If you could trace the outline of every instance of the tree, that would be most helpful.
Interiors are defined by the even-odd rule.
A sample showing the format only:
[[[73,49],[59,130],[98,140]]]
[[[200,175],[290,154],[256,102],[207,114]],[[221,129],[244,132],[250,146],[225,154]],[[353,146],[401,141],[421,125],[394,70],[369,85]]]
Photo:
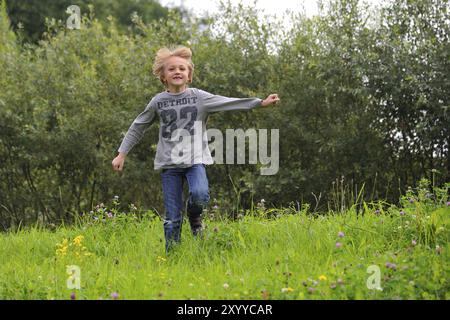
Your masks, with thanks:
[[[373,97],[370,111],[376,115],[376,121],[371,124],[383,137],[385,145],[389,150],[390,160],[393,166],[392,170],[403,180],[403,186],[412,186],[421,177],[432,179],[432,170],[438,170],[438,182],[448,181],[450,172],[450,116],[448,104],[450,97],[450,81],[448,77],[450,59],[450,5],[448,1],[432,0],[424,0],[408,1],[397,1],[382,11],[382,23],[378,29],[373,52],[369,57],[368,76],[370,93]]]
[[[41,37],[46,30],[45,18],[60,20],[64,23],[69,16],[65,10],[71,5],[78,5],[82,15],[91,12],[94,9],[96,18],[104,22],[108,16],[113,16],[117,21],[119,30],[124,32],[133,26],[131,15],[135,12],[147,23],[151,21],[166,17],[168,13],[168,9],[160,5],[158,1],[154,0],[85,0],[80,0],[76,1],[70,0],[41,0],[37,1],[21,0],[6,0],[7,10],[14,30],[21,30],[25,41],[36,43]],[[93,5],[92,9],[88,6]]]

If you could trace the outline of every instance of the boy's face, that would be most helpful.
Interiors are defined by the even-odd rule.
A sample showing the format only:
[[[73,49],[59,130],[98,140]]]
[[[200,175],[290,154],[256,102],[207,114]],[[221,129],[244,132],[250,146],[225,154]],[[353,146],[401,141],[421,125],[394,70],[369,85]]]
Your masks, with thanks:
[[[164,74],[163,76],[167,86],[169,89],[174,88],[180,88],[186,85],[189,80],[189,69],[187,60],[179,57],[174,56],[167,59],[164,68]]]

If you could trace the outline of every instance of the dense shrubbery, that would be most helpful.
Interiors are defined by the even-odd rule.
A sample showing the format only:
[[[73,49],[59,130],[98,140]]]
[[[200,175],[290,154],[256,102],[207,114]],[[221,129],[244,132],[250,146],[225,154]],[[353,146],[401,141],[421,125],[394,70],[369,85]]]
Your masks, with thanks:
[[[134,35],[119,32],[114,18],[101,22],[84,15],[81,30],[67,30],[57,23],[49,26],[48,35],[36,45],[20,45],[10,27],[3,7],[0,17],[0,220],[3,229],[23,223],[72,221],[75,215],[119,195],[124,206],[133,203],[139,207],[162,211],[160,177],[152,165],[159,130],[155,124],[127,159],[124,173],[118,176],[111,169],[111,161],[128,126],[154,94],[162,90],[161,83],[150,74],[153,57],[159,47],[174,44],[185,44],[192,48],[196,67],[193,86],[218,94],[237,97],[252,96],[263,97],[276,90],[282,99],[280,108],[218,114],[211,117],[207,125],[223,130],[227,128],[280,128],[280,172],[274,176],[259,176],[258,167],[251,165],[216,165],[208,168],[212,198],[233,210],[249,207],[252,200],[264,198],[269,206],[310,203],[318,209],[329,207],[346,208],[359,197],[368,200],[381,199],[396,202],[405,191],[422,177],[433,179],[436,186],[450,180],[450,119],[448,107],[450,91],[449,68],[449,5],[445,0],[396,1],[377,13],[367,10],[355,0],[342,0],[330,3],[318,17],[296,16],[292,30],[283,30],[275,25],[258,23],[255,9],[224,7],[220,16],[207,21],[182,18],[178,12],[169,12],[168,17],[144,24],[138,17],[134,18]],[[220,30],[212,31],[211,25],[220,25]]]

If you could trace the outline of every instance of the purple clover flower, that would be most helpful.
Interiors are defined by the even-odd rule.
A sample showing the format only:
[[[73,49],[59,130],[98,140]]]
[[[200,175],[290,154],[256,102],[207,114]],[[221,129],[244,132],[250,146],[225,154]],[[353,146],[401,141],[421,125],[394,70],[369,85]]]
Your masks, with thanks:
[[[111,295],[112,299],[117,300],[119,296],[120,295],[116,292],[113,292]]]
[[[397,267],[395,263],[393,263],[387,262],[386,264],[386,268],[394,270],[396,270]]]
[[[402,212],[401,210],[399,214],[402,216],[406,215],[405,214],[405,213],[402,209]]]
[[[316,290],[315,288],[311,287],[310,286],[307,290],[309,294],[313,294]]]
[[[76,300],[76,296],[75,292],[72,292],[70,295],[70,299],[72,300]]]
[[[335,248],[341,248],[342,247],[342,243],[340,242],[336,242],[335,246],[337,247]]]
[[[339,230],[338,237],[343,238],[345,236],[344,232],[340,231]]]

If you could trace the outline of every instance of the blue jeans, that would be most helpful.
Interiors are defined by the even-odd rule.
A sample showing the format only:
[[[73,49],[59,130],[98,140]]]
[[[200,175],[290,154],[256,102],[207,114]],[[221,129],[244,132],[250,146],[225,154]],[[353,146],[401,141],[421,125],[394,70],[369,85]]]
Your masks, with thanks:
[[[166,243],[166,252],[168,252],[171,246],[175,243],[179,243],[182,229],[184,204],[183,197],[183,188],[184,180],[187,179],[189,190],[189,197],[187,205],[187,212],[189,217],[195,218],[199,219],[203,210],[206,206],[210,199],[205,164],[196,164],[187,168],[177,168],[163,169],[161,174],[162,178],[162,184],[165,210],[164,231]]]

